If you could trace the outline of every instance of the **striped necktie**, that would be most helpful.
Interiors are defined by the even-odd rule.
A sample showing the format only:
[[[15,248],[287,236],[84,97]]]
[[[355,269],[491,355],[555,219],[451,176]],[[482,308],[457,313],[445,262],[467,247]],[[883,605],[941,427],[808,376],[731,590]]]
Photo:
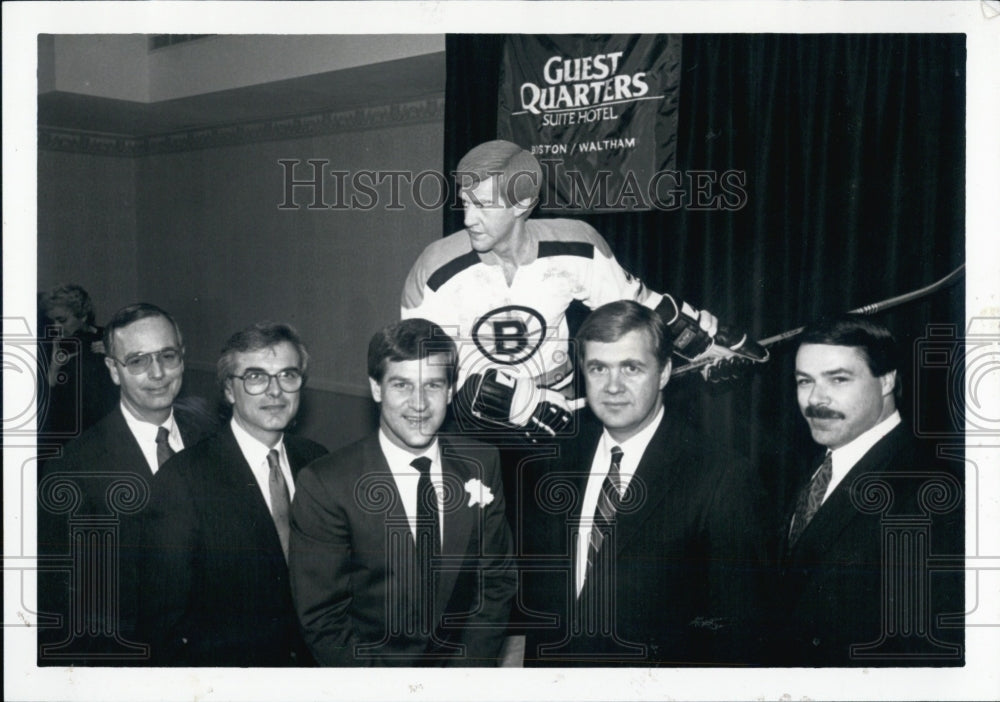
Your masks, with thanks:
[[[595,559],[605,539],[607,531],[612,523],[621,501],[621,485],[620,464],[624,453],[619,446],[614,446],[611,450],[611,461],[607,475],[602,483],[590,535],[587,559],[587,578],[593,573]]]

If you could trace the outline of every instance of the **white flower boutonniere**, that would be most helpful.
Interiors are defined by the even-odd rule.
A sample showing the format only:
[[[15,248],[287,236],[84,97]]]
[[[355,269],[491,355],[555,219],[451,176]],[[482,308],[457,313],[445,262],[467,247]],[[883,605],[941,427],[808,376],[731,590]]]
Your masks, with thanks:
[[[470,494],[468,506],[471,507],[478,504],[481,508],[491,503],[494,498],[493,492],[478,479],[470,479],[465,484],[465,490]]]

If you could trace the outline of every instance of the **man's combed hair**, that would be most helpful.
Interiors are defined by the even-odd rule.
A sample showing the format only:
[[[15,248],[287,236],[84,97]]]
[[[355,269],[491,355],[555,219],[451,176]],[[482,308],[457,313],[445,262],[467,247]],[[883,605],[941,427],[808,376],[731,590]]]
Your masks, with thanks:
[[[455,343],[440,326],[428,320],[420,318],[410,318],[391,324],[377,332],[371,339],[368,350],[367,363],[369,377],[380,383],[384,376],[388,363],[425,359],[433,355],[445,355],[445,369],[449,385],[454,385],[456,379],[457,349]]]
[[[217,365],[217,381],[222,388],[235,369],[237,354],[266,349],[284,342],[290,343],[296,350],[299,358],[299,370],[305,375],[308,368],[309,355],[306,347],[295,329],[288,324],[265,321],[253,324],[237,332],[230,337],[222,348]]]
[[[899,374],[901,358],[897,342],[894,336],[888,328],[866,317],[855,315],[838,315],[824,318],[806,326],[799,337],[799,345],[810,344],[833,345],[857,348],[864,358],[873,376],[880,377],[892,371],[897,371],[894,393],[897,401],[901,398],[902,384]]]
[[[179,347],[183,351],[183,340],[179,327],[173,317],[163,309],[153,304],[144,302],[127,306],[117,311],[108,322],[104,329],[103,342],[108,355],[117,358],[117,353],[114,347],[114,338],[116,332],[142,319],[154,317],[161,317],[167,320],[173,326]]]
[[[474,187],[486,180],[495,179],[496,185],[495,193],[503,200],[498,203],[481,203],[485,206],[508,206],[518,202],[529,202],[532,208],[537,202],[542,182],[542,172],[540,164],[533,154],[514,143],[503,140],[494,140],[476,146],[461,159],[456,170],[456,177],[459,188],[463,191]]]
[[[878,377],[898,368],[900,358],[896,341],[892,333],[884,326],[873,321],[869,318],[855,315],[839,315],[822,319],[806,326],[799,338],[800,345],[807,344],[819,344],[857,347],[865,357],[870,370],[874,376]]]
[[[43,311],[48,316],[53,309],[60,306],[67,308],[74,317],[81,319],[88,325],[94,325],[95,321],[94,307],[90,297],[86,290],[79,285],[65,284],[54,288],[42,295],[41,300]]]
[[[623,300],[606,304],[593,311],[583,322],[576,335],[579,345],[579,354],[584,357],[584,342],[591,341],[610,343],[617,341],[626,334],[635,330],[642,330],[648,333],[653,343],[654,352],[660,368],[664,367],[669,360],[673,349],[666,327],[661,317],[654,311],[634,301]]]

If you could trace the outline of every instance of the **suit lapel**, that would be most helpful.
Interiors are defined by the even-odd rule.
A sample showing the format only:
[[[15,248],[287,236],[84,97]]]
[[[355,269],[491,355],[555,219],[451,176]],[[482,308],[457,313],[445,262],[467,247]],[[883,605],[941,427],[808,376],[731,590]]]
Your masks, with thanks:
[[[149,465],[135,436],[129,427],[122,412],[126,411],[119,406],[107,415],[105,428],[107,440],[105,444],[108,448],[108,462],[106,467],[114,470],[132,472],[149,479],[153,478],[153,472]],[[174,418],[186,449],[204,437],[204,434],[181,413],[175,412]]]
[[[678,461],[680,436],[674,441],[669,440],[670,425],[669,417],[665,414],[658,428],[647,446],[623,499],[624,505],[636,500],[641,501],[637,510],[633,511],[624,508],[617,518],[616,541],[616,553],[621,553],[636,536],[642,532],[642,524],[651,517],[662,512],[662,504],[666,500],[670,486],[674,482]]]
[[[399,490],[394,477],[379,443],[377,431],[366,439],[363,449],[364,458],[363,463],[364,467],[363,472],[365,478],[372,476],[381,476],[381,481],[390,486],[395,498],[386,518],[398,523],[407,522],[407,517]]]
[[[174,410],[174,419],[176,424],[185,448],[189,448],[212,434],[194,418],[190,416],[175,405]]]
[[[870,473],[884,471],[890,466],[891,460],[900,448],[905,436],[900,424],[874,445],[848,473],[837,486],[817,512],[790,552],[789,557],[791,561],[801,560],[808,561],[825,551],[827,546],[836,542],[839,535],[854,519],[865,516],[851,502],[851,489],[855,481]],[[787,539],[788,522],[786,522],[784,538]]]
[[[284,444],[287,458],[292,475],[293,481],[297,481],[298,472],[309,462],[304,456],[299,444],[295,439],[296,438],[285,433],[284,438]]]
[[[473,510],[467,508],[467,495],[464,491],[464,485],[468,477],[463,462],[446,441],[440,440],[442,472],[446,485],[462,492],[454,498],[450,506],[446,503],[444,512],[442,552],[448,554],[465,553],[472,524]],[[388,514],[389,518],[396,520],[408,520],[395,479],[382,451],[376,433],[373,438],[369,439],[364,447],[366,474],[382,474],[391,486],[396,498]]]
[[[384,559],[390,546],[385,522],[391,522],[398,529],[406,528],[406,547],[399,557],[411,561],[402,572],[392,567],[387,575],[396,581],[391,585],[387,585],[386,595],[393,591],[400,600],[385,605],[395,609],[405,602],[407,607],[419,606],[420,597],[414,597],[414,583],[405,579],[403,572],[415,573],[416,552],[408,517],[396,481],[383,452],[376,432],[365,440],[363,448],[363,479],[376,481],[380,486],[384,484],[392,490],[395,498],[385,516],[379,515],[377,524],[372,524],[372,529],[381,529],[384,536],[380,541]],[[431,581],[423,584],[435,588],[433,595],[433,610],[428,622],[438,622],[447,602],[441,592],[449,592],[456,576],[453,572],[445,571],[431,575]],[[408,621],[419,621],[424,612],[410,611],[404,615]],[[447,534],[449,522],[447,513],[445,519],[445,544],[449,543]],[[448,583],[447,590],[443,583]]]
[[[445,485],[453,485],[459,493],[453,507],[445,505],[443,525],[444,527],[442,552],[448,554],[465,553],[467,546],[475,509],[468,508],[468,495],[463,488],[470,477],[461,459],[449,451],[450,447],[442,440],[441,449],[442,472]]]
[[[108,461],[106,466],[101,466],[101,470],[108,468],[118,471],[135,473],[147,479],[152,479],[153,473],[135,436],[129,427],[119,406],[109,416],[109,424],[107,428],[107,434],[108,438],[105,444],[108,448]]]
[[[678,467],[679,445],[683,439],[679,434],[674,442],[670,440],[670,417],[665,414],[645,450],[634,475],[623,497],[623,507],[615,517],[615,554],[620,554],[642,531],[642,525],[650,518],[661,513],[670,486],[675,480]],[[579,525],[583,519],[582,504],[586,491],[592,464],[600,441],[601,431],[596,431],[582,446],[574,461],[574,470],[581,507],[575,514],[575,525]],[[575,537],[570,540],[564,552],[572,555],[572,562],[575,566],[577,557]],[[633,510],[627,506],[630,501],[639,501],[638,507]],[[577,531],[573,529],[568,532],[571,537]],[[586,515],[588,520],[594,515]]]
[[[600,441],[602,428],[596,420],[587,423],[585,432],[568,456],[559,461],[560,470],[565,472],[573,487],[573,494],[578,496],[579,506],[568,517],[568,523],[564,523],[563,519],[555,515],[548,519],[548,526],[556,533],[545,536],[554,540],[548,551],[552,554],[568,554],[574,574],[578,558],[577,537],[585,517],[588,522],[593,518],[593,514],[583,515],[583,506],[591,470],[596,451]]]
[[[273,549],[282,553],[281,544],[271,514],[255,476],[232,432],[232,428],[228,426],[218,434],[219,463],[220,479],[227,482],[236,507],[232,512],[235,515],[247,515],[247,528],[255,531],[262,537],[257,542],[262,544],[264,539],[271,541]]]
[[[469,479],[476,477],[479,473],[470,474],[464,459],[458,456],[457,451],[444,440],[439,438],[443,478],[446,486],[444,495],[448,495],[448,485],[453,486],[458,494],[453,503],[445,503],[443,525],[443,534],[442,555],[449,557],[463,556],[467,554],[475,519],[479,518],[480,506],[468,507],[468,495],[464,486]],[[437,588],[434,595],[438,613],[444,611],[450,597],[459,573],[454,569],[447,569],[437,572]]]
[[[561,464],[566,466],[567,472],[572,474],[576,489],[575,494],[579,496],[580,508],[574,512],[575,524],[579,524],[585,516],[589,521],[593,514],[583,515],[582,506],[586,492],[591,470],[602,433],[601,427],[598,423],[595,428],[578,443],[576,451],[571,453],[568,462]]]

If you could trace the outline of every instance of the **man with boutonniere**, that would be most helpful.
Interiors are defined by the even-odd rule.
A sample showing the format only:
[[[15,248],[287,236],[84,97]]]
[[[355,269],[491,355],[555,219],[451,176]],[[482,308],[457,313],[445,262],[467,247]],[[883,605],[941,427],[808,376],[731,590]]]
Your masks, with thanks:
[[[496,448],[470,440],[438,437],[455,385],[457,352],[454,342],[434,323],[416,317],[393,324],[375,334],[368,348],[368,374],[373,399],[379,406],[379,431],[313,463],[300,473],[291,514],[290,568],[293,597],[307,644],[320,666],[497,666],[516,582]]]

